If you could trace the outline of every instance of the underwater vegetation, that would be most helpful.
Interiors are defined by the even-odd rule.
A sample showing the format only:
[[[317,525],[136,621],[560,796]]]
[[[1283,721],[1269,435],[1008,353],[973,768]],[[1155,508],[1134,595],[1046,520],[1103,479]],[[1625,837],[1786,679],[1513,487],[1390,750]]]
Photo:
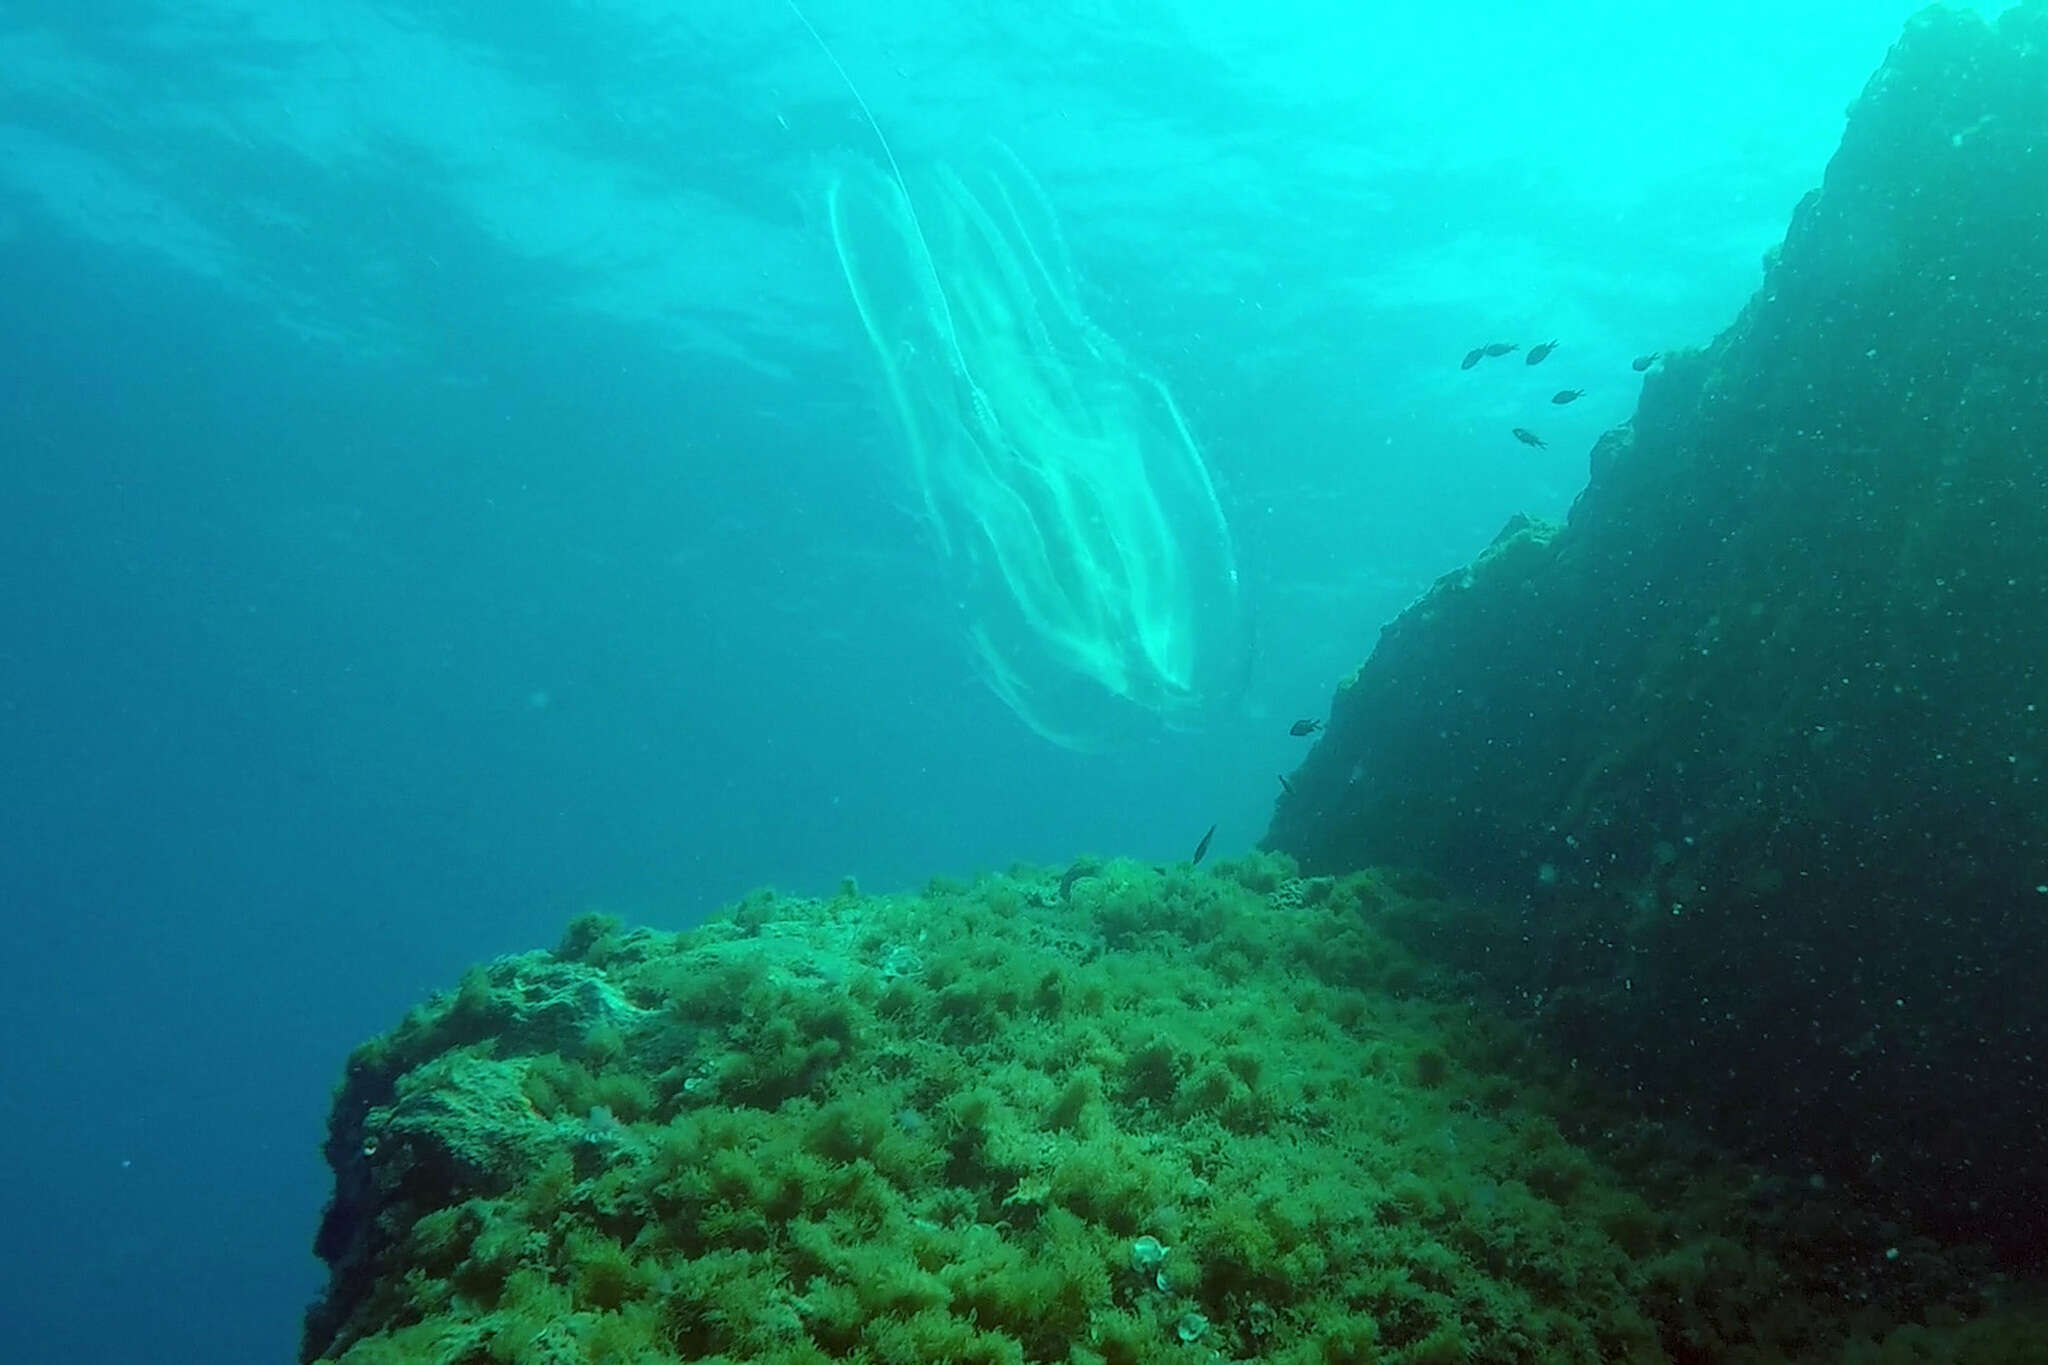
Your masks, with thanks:
[[[937,164],[904,174],[864,160],[835,179],[828,193],[829,222],[839,262],[876,355],[926,522],[972,616],[969,635],[985,682],[1035,731],[1067,747],[1099,748],[1147,717],[1183,724],[1242,686],[1248,642],[1232,537],[1202,454],[1165,384],[1140,368],[1083,310],[1064,239],[1040,187],[1008,151],[994,146],[978,165]]]
[[[1383,925],[1441,922],[1457,912],[1430,883],[1376,874],[1303,880],[1283,857],[1258,855],[1208,871],[1086,859],[1061,872],[1024,870],[910,896],[795,899],[760,892],[700,929],[675,935],[581,917],[556,949],[494,960],[353,1054],[335,1100],[327,1149],[337,1186],[316,1242],[332,1278],[307,1318],[300,1360],[355,1365],[858,1361],[1204,1365],[1223,1360],[1330,1362],[1998,1361],[2041,1338],[2048,1322],[1996,1307],[1971,1266],[1810,1189],[1729,1166],[1673,1131],[1642,1122],[1384,936]]]

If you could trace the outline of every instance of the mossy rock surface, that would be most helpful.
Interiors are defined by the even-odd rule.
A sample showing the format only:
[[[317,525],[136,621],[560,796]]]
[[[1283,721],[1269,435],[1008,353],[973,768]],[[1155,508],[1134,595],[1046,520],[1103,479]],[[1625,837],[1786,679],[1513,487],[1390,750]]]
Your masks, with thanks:
[[[1886,1337],[1938,1352],[2009,1327],[1951,1259],[1916,1244],[1887,1259],[1886,1231],[1814,1190],[1762,1180],[1630,1115],[1381,935],[1384,922],[1443,910],[1429,888],[1378,877],[1302,880],[1285,859],[1262,854],[1211,873],[1090,859],[1067,873],[1021,871],[905,897],[752,898],[718,921],[679,936],[579,919],[557,951],[498,959],[357,1052],[337,1096],[328,1147],[337,1189],[317,1242],[332,1279],[308,1317],[302,1359],[360,1365],[679,1361],[1324,1362],[1881,1360]]]

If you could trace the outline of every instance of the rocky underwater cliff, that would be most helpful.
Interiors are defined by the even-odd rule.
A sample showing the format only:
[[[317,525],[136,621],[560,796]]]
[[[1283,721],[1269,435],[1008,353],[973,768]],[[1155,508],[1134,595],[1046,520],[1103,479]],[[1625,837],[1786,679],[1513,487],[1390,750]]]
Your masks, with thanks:
[[[1444,578],[1395,622],[1335,699],[1327,730],[1278,804],[1266,843],[1319,872],[1385,863],[1425,868],[1495,904],[1491,912],[1410,925],[1409,946],[1474,970],[1523,1006],[1566,1051],[1785,1170],[1848,1183],[1892,1213],[1944,1235],[1989,1239],[2036,1269],[2048,1247],[2048,689],[2048,6],[2036,1],[1991,21],[1938,7],[1920,14],[1852,108],[1842,145],[1737,322],[1704,351],[1674,354],[1646,378],[1637,415],[1594,449],[1590,483],[1562,528],[1517,521],[1468,569]]]

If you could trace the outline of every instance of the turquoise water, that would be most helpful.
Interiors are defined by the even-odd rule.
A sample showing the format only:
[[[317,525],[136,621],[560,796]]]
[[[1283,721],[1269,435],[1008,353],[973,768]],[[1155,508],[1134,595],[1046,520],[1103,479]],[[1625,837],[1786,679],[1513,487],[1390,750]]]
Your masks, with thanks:
[[[1020,241],[1069,258],[1059,296],[1089,323],[1086,344],[1013,323],[1016,280],[961,248],[931,266],[985,321],[963,371],[940,330],[886,325],[948,478],[921,477],[887,363],[856,306],[827,207],[835,183],[890,204],[876,132],[798,20],[778,5],[12,4],[0,8],[0,427],[10,534],[0,544],[0,898],[16,927],[0,1147],[9,1168],[0,1304],[18,1360],[279,1358],[317,1278],[308,1245],[324,1190],[317,1125],[344,1050],[479,956],[545,942],[588,905],[676,925],[762,881],[805,892],[1098,851],[1182,857],[1212,823],[1219,852],[1249,845],[1312,717],[1391,615],[1519,512],[1563,514],[1598,433],[1632,411],[1635,355],[1703,342],[1740,307],[1798,197],[1817,182],[1851,101],[1914,5],[1696,6],[990,5],[965,13],[819,2],[808,12],[913,178],[1004,145],[1044,195]],[[1460,370],[1472,346],[1559,340],[1539,369],[1514,354]],[[1073,458],[1082,429],[1108,454]]]

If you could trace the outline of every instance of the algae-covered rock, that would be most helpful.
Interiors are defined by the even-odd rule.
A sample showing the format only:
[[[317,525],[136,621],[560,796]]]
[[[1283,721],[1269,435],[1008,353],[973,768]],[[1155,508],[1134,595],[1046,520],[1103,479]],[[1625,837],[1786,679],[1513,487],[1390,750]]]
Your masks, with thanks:
[[[1940,7],[1921,13],[1855,105],[1823,187],[1801,204],[1761,289],[1732,328],[1704,351],[1675,353],[1647,378],[1636,418],[1594,450],[1592,479],[1564,528],[1515,526],[1468,571],[1448,577],[1385,632],[1276,812],[1267,842],[1320,873],[1385,862],[1412,864],[1501,903],[1494,916],[1411,921],[1406,938],[1475,968],[1536,1008],[1570,1050],[1785,1165],[1856,1182],[1923,1226],[1995,1238],[2035,1263],[2047,1242],[2048,1002],[2038,975],[2048,955],[2048,286],[2048,8],[2036,0],[1991,21]]]
[[[1395,945],[1382,928],[1444,912],[1438,887],[1371,874],[1306,879],[1285,859],[1259,854],[1211,873],[1090,859],[1085,877],[1021,871],[908,898],[755,899],[681,936],[579,919],[556,951],[497,960],[356,1053],[335,1099],[328,1150],[337,1186],[318,1241],[331,1281],[308,1316],[301,1359],[350,1365],[717,1361],[1419,1362],[1836,1359],[1907,1331],[1941,1351],[1990,1303],[1958,1262],[1810,1189],[1766,1182],[1632,1116]],[[2016,1331],[2008,1317],[1967,1331]]]

